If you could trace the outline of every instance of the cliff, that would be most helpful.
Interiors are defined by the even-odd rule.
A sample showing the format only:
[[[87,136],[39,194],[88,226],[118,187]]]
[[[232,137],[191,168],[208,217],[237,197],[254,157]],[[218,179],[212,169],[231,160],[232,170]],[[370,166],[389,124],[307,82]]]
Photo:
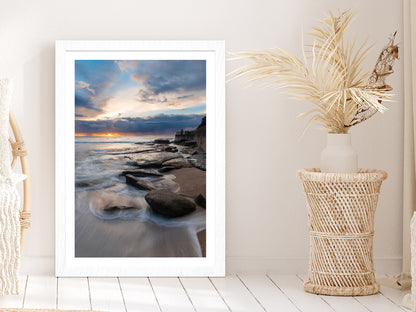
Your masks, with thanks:
[[[180,131],[176,132],[174,142],[177,143],[182,143],[187,141],[191,141],[195,140],[195,130],[189,131],[184,131],[183,129]]]
[[[176,144],[191,145],[190,143],[196,144],[202,151],[206,152],[206,115],[202,120],[200,125],[194,130],[188,131],[184,131],[183,129],[175,134],[175,139],[174,141]]]
[[[202,119],[201,123],[195,131],[195,140],[199,148],[205,152],[206,152],[206,116]]]

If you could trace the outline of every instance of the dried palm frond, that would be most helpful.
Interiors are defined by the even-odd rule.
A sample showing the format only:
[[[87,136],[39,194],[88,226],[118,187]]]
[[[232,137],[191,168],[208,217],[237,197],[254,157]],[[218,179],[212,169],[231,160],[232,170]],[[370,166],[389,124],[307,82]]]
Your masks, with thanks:
[[[245,76],[252,82],[265,81],[267,86],[276,86],[285,88],[294,99],[313,103],[316,107],[308,112],[301,114],[299,118],[311,116],[307,127],[313,122],[319,122],[328,133],[347,133],[350,127],[360,122],[364,115],[364,110],[384,111],[385,107],[380,103],[390,97],[391,88],[385,84],[384,77],[392,72],[393,59],[390,55],[397,55],[397,46],[394,46],[394,35],[387,46],[382,52],[371,75],[363,71],[362,65],[371,48],[365,41],[356,51],[355,46],[356,42],[355,38],[349,37],[344,41],[345,35],[352,20],[353,11],[348,10],[335,17],[331,12],[321,21],[321,27],[314,27],[311,34],[315,42],[309,51],[302,49],[303,59],[299,59],[291,53],[279,48],[249,52],[231,53],[233,59],[250,59],[252,63],[238,69],[230,74],[234,78]]]

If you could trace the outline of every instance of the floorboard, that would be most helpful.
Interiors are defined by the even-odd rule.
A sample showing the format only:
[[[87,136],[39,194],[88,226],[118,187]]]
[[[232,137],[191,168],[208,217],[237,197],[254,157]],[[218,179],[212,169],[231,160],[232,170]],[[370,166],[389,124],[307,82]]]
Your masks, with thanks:
[[[409,312],[400,305],[405,292],[382,286],[379,294],[371,296],[341,297],[317,295],[306,293],[303,289],[303,282],[307,275],[294,275],[240,273],[236,275],[230,275],[224,278],[176,278],[56,278],[52,276],[19,276],[20,292],[19,296],[0,296],[0,308],[19,308],[77,310],[92,310],[112,312],[183,312],[191,311],[208,312],[247,312],[266,311],[299,312]]]
[[[332,309],[338,312],[352,312],[350,311],[359,312],[368,312],[368,309],[353,297],[332,296],[328,296],[320,295],[321,299],[322,299],[330,305]],[[300,274],[302,275],[298,275],[298,276],[302,281],[303,282],[307,280],[307,275],[305,274]]]
[[[397,306],[401,307],[402,301],[405,294],[410,293],[410,289],[406,291],[400,291],[400,290],[381,285],[381,287],[380,291],[384,297],[396,304]],[[409,311],[404,308],[402,308],[402,310],[407,311]],[[385,277],[389,277],[387,276],[382,276]]]
[[[359,296],[355,297],[357,300],[369,310],[373,312],[404,312],[401,308],[385,297],[380,293],[375,295],[369,296]]]
[[[193,304],[196,310],[196,311],[200,312],[229,311],[227,306],[212,284],[208,278],[180,278],[181,282]]]
[[[300,311],[279,288],[265,275],[249,275],[242,274],[238,275],[240,279],[261,305],[263,306],[266,311],[279,311],[296,312]]]
[[[153,292],[152,287],[150,283],[148,278],[119,278],[119,280],[123,295],[127,312],[157,312],[161,311],[158,304]]]
[[[122,294],[119,283],[117,278],[89,278],[89,285],[91,302],[91,306],[93,310],[105,311],[112,312],[124,312],[126,311],[124,302]]]
[[[195,311],[193,305],[188,296],[179,279],[177,278],[150,278],[151,283],[155,294],[162,311],[165,312],[178,312]]]
[[[87,278],[57,278],[58,288],[58,294],[57,305],[58,309],[75,310],[77,309],[82,310],[86,310],[91,309],[91,305],[90,298],[88,282]]]
[[[57,290],[57,279],[52,276],[29,276],[27,280],[26,292],[24,300],[24,308],[41,309],[41,308],[48,309],[56,309],[56,305],[57,299],[56,300]]]
[[[248,290],[241,281],[236,275],[231,275],[224,278],[211,278],[212,283],[218,291],[221,296],[227,304],[231,311],[235,312],[240,311],[248,311],[252,312],[259,311],[264,311],[263,307],[258,303],[256,299]]]
[[[319,296],[314,294],[306,293],[303,289],[303,282],[298,276],[294,275],[285,275],[269,274],[268,276],[285,295],[295,304],[300,311],[311,312],[331,312],[335,311],[326,301]]]

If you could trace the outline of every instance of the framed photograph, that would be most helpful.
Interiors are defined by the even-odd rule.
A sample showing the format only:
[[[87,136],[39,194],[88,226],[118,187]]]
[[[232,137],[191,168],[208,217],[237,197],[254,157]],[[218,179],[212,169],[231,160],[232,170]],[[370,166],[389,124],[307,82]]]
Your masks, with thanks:
[[[224,41],[56,41],[56,173],[55,184],[56,218],[56,276],[225,276],[225,80]]]

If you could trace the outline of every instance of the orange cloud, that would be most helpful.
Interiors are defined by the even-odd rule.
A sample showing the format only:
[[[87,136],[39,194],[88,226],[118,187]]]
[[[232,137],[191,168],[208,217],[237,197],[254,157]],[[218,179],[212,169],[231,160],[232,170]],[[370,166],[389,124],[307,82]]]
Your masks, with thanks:
[[[81,89],[85,89],[84,88],[89,91],[94,95],[95,95],[95,90],[91,88],[90,89],[90,84],[83,81],[76,81],[76,87]]]

